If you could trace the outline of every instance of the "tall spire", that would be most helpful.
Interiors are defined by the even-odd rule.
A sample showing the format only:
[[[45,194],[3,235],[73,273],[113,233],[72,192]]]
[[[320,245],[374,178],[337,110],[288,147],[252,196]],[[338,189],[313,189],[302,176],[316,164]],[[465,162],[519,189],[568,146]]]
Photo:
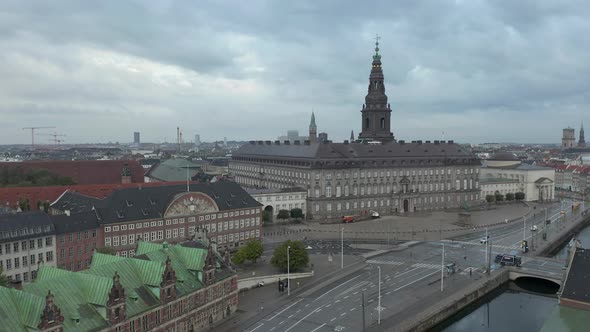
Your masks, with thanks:
[[[372,66],[369,81],[368,92],[365,98],[365,103],[361,111],[362,115],[362,122],[361,131],[359,135],[359,139],[369,141],[373,140],[384,141],[382,142],[395,140],[390,129],[390,123],[391,109],[388,103],[388,98],[385,92],[384,81],[379,44],[380,37],[376,34],[375,41],[375,53],[373,56]]]
[[[355,141],[354,136],[354,132],[355,131],[351,130],[350,139],[351,142],[354,142]]]
[[[578,147],[586,147],[584,129],[583,124],[583,120],[581,123],[581,127],[579,135],[579,138]]]
[[[312,109],[311,122],[310,120],[309,131],[309,138],[310,142],[314,143],[317,142],[317,128],[315,120],[315,115]]]

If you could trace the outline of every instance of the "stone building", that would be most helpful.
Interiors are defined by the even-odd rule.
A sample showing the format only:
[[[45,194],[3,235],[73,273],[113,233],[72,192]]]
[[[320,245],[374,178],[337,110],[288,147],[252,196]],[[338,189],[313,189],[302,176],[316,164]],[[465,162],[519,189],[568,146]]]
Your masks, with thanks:
[[[204,227],[220,248],[234,248],[243,244],[249,239],[259,239],[262,225],[261,218],[261,205],[237,184],[232,182],[218,182],[210,184],[176,185],[169,186],[126,188],[115,190],[108,197],[101,199],[68,192],[51,204],[51,212],[56,215],[65,214],[71,216],[60,218],[60,222],[73,223],[81,218],[85,220],[84,225],[95,224],[98,228],[78,230],[72,225],[73,235],[58,233],[58,243],[67,245],[66,258],[61,262],[61,248],[58,262],[60,267],[68,270],[72,262],[68,259],[72,246],[77,254],[88,246],[109,247],[122,257],[134,257],[137,240],[174,243],[186,241],[193,235],[197,227]],[[86,238],[86,230],[92,233],[95,229],[97,237]],[[80,242],[70,246],[72,236]],[[96,243],[97,238],[101,243]]]
[[[306,189],[296,187],[279,189],[275,188],[254,188],[246,187],[245,190],[255,199],[261,204],[263,205],[263,210],[271,213],[274,219],[278,214],[280,210],[289,210],[296,208],[302,209],[305,214],[306,209],[307,191]]]
[[[391,108],[385,94],[384,80],[379,51],[377,46],[373,58],[367,97],[361,111],[361,131],[359,135],[359,143],[346,141],[340,143],[309,141],[282,142],[278,141],[251,141],[233,153],[229,171],[237,182],[245,186],[263,188],[278,188],[301,187],[307,191],[306,215],[310,218],[331,218],[353,214],[366,214],[373,210],[383,214],[399,213],[460,207],[480,203],[479,174],[480,162],[474,154],[451,141],[396,141],[390,129]],[[317,130],[314,116],[309,136],[313,138]]]
[[[229,260],[219,255],[211,243],[199,241],[191,241],[179,245],[157,244],[142,242],[137,243],[137,254],[134,259],[97,253],[93,256],[92,265],[88,270],[77,272],[66,271],[54,267],[40,266],[36,281],[19,289],[0,287],[0,317],[11,317],[2,321],[4,331],[28,331],[32,330],[44,332],[93,331],[117,332],[124,331],[142,332],[147,331],[201,331],[209,329],[211,325],[230,316],[236,311],[238,303],[237,275],[231,267]]]
[[[565,149],[571,148],[575,147],[575,129],[569,127],[563,129],[562,144],[562,148]]]
[[[23,212],[15,214],[4,214],[0,215],[0,266],[4,274],[12,281],[26,283],[31,282],[36,276],[37,269],[41,266],[56,266],[56,243],[55,228],[52,221],[48,215],[42,212],[36,211],[34,212]]]
[[[555,172],[553,168],[524,164],[512,153],[506,152],[500,152],[491,156],[482,166],[480,174],[481,188],[481,195],[484,199],[487,195],[504,194],[521,192],[525,194],[525,201],[545,201],[554,199],[555,191]]]

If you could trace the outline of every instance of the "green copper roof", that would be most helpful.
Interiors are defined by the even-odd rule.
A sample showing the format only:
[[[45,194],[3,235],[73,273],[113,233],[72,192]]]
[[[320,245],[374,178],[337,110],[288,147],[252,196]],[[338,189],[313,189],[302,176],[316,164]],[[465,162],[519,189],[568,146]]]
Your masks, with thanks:
[[[91,268],[80,272],[72,272],[52,267],[40,266],[36,280],[32,284],[26,285],[22,291],[0,287],[0,321],[3,325],[0,330],[29,332],[37,330],[46,301],[45,297],[49,291],[54,295],[55,304],[59,307],[64,318],[64,331],[90,331],[101,330],[109,326],[106,317],[106,306],[113,283],[113,277],[117,272],[121,284],[125,290],[127,317],[137,316],[160,305],[159,296],[160,291],[159,287],[164,274],[167,259],[170,258],[177,280],[176,287],[178,297],[204,287],[198,277],[202,270],[207,253],[206,249],[171,245],[155,244],[139,241],[136,258],[126,258],[98,253],[94,253]],[[230,270],[219,270],[218,280],[234,274]]]

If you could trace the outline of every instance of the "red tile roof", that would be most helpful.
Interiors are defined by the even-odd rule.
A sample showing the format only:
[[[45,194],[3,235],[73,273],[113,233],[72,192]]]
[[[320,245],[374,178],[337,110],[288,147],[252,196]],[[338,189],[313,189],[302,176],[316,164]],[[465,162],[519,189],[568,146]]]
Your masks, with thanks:
[[[119,183],[111,184],[83,185],[59,186],[35,187],[0,188],[0,205],[14,208],[20,198],[24,199],[29,198],[31,209],[36,210],[36,205],[38,201],[48,201],[52,202],[56,200],[67,190],[73,192],[77,192],[84,195],[99,198],[104,198],[111,194],[114,190],[122,188],[150,187],[161,186],[168,186],[178,184],[184,184],[187,182],[155,182],[151,183],[135,183],[123,184]]]
[[[144,170],[140,164],[134,160],[82,160],[80,161],[36,161],[14,162],[0,162],[0,169],[5,167],[12,168],[21,167],[26,170],[31,169],[45,169],[58,175],[71,177],[75,183],[80,185],[97,184],[108,184],[121,183],[122,179],[121,173],[126,164],[131,172],[131,182],[136,183],[144,183]]]

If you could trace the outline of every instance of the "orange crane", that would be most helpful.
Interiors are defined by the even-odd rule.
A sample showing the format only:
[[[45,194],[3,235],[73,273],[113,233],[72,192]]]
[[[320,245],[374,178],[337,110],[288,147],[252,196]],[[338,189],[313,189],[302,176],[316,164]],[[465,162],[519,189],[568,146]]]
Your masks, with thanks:
[[[57,127],[49,126],[44,126],[40,127],[25,127],[21,128],[24,130],[27,129],[31,130],[31,137],[32,141],[31,145],[33,151],[34,149],[34,142],[35,130],[38,129],[44,129],[55,128]]]

